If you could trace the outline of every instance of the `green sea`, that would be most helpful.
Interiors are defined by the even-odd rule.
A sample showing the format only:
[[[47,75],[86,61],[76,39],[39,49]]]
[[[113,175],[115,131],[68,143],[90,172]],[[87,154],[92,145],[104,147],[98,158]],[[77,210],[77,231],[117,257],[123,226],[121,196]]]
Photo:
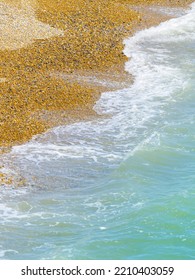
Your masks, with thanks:
[[[121,90],[105,92],[93,108],[100,116],[95,120],[57,127],[41,135],[36,136],[28,143],[13,147],[10,153],[1,156],[2,171],[16,176],[21,175],[26,181],[25,186],[19,188],[14,185],[10,187],[0,186],[0,258],[13,260],[22,259],[54,259],[79,260],[83,259],[158,260],[164,259],[175,260],[195,259],[195,4],[188,11],[156,27],[141,31],[124,41],[124,53],[129,59],[125,66],[126,71],[134,75],[134,83]]]

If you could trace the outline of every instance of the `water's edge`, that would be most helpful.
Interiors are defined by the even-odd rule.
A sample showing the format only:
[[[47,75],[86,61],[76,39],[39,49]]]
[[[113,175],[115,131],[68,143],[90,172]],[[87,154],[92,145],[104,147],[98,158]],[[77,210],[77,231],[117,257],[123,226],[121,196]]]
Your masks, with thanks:
[[[105,114],[109,117],[57,127],[23,145],[14,147],[10,153],[4,156],[4,171],[22,175],[26,180],[26,188],[1,188],[0,200],[1,204],[0,213],[2,218],[0,225],[1,239],[0,248],[1,258],[12,259],[149,259],[194,259],[194,253],[194,183],[195,153],[193,142],[195,129],[194,112],[194,82],[195,4],[187,14],[138,33],[125,41],[124,53],[131,58],[124,67],[135,76],[134,84],[122,90],[103,93],[94,108],[100,114]]]

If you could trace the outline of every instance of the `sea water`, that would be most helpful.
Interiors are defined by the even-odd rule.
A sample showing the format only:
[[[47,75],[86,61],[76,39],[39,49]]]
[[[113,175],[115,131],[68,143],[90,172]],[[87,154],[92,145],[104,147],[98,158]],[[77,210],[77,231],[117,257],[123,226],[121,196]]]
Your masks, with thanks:
[[[42,135],[37,136],[24,145],[14,147],[11,152],[1,157],[4,172],[19,173],[26,181],[26,187],[0,187],[0,258],[5,259],[195,259],[195,253],[195,4],[191,9],[186,14],[163,23],[156,27],[141,31],[125,41],[124,54],[131,59],[125,65],[126,70],[134,75],[134,83],[123,90],[104,92],[94,108],[100,117],[95,120],[57,127]]]

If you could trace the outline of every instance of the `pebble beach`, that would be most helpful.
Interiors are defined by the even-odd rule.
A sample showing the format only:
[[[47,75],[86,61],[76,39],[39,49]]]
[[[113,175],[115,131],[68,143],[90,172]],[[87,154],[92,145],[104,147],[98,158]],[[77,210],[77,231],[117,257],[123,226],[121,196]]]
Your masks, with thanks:
[[[18,260],[27,259],[74,260],[87,259],[146,260],[194,260],[195,235],[194,226],[194,181],[195,159],[194,139],[195,123],[194,113],[195,101],[195,62],[194,57],[195,35],[195,3],[184,1],[88,0],[84,1],[60,0],[0,0],[0,190],[0,259]]]
[[[123,53],[123,39],[137,30],[156,24],[168,18],[157,13],[151,12],[147,9],[148,5],[161,5],[182,6],[191,1],[159,1],[113,0],[109,1],[101,0],[97,1],[83,0],[74,1],[66,0],[61,1],[39,0],[18,1],[4,0],[0,2],[0,97],[1,102],[0,115],[0,144],[2,152],[7,147],[28,141],[34,135],[43,132],[52,126],[77,120],[96,117],[92,109],[101,92],[102,88],[89,82],[82,82],[82,76],[95,76],[101,74],[101,80],[109,78],[113,83],[117,78],[119,83],[132,78],[124,72],[124,64],[127,59]],[[80,76],[80,82],[73,77]]]

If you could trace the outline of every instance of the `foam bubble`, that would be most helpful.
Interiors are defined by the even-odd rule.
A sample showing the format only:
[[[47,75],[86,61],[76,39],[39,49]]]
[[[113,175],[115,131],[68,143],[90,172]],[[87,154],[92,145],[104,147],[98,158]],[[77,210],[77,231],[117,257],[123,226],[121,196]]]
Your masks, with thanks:
[[[141,31],[135,34],[135,36],[124,41],[125,46],[124,53],[130,58],[124,68],[135,76],[135,80],[132,86],[116,91],[104,92],[94,108],[97,113],[106,115],[109,117],[85,122],[81,122],[65,126],[55,128],[23,145],[14,147],[9,155],[13,164],[19,166],[25,174],[34,174],[44,177],[44,174],[52,173],[59,177],[66,173],[66,179],[75,176],[79,178],[83,172],[87,177],[90,173],[96,174],[101,170],[109,169],[118,164],[128,155],[137,149],[141,149],[150,143],[157,146],[157,142],[152,140],[152,136],[155,132],[160,140],[159,128],[163,125],[163,119],[166,112],[166,106],[172,102],[177,101],[177,96],[182,94],[187,86],[190,78],[190,74],[186,67],[187,60],[185,56],[180,57],[182,45],[180,41],[190,41],[194,39],[195,20],[195,8],[193,3],[191,10],[185,15],[179,18],[175,18],[163,23],[156,27]]]
[[[6,256],[6,254],[11,252],[12,253],[16,254],[19,252],[15,250],[0,250],[0,258],[2,258]]]

